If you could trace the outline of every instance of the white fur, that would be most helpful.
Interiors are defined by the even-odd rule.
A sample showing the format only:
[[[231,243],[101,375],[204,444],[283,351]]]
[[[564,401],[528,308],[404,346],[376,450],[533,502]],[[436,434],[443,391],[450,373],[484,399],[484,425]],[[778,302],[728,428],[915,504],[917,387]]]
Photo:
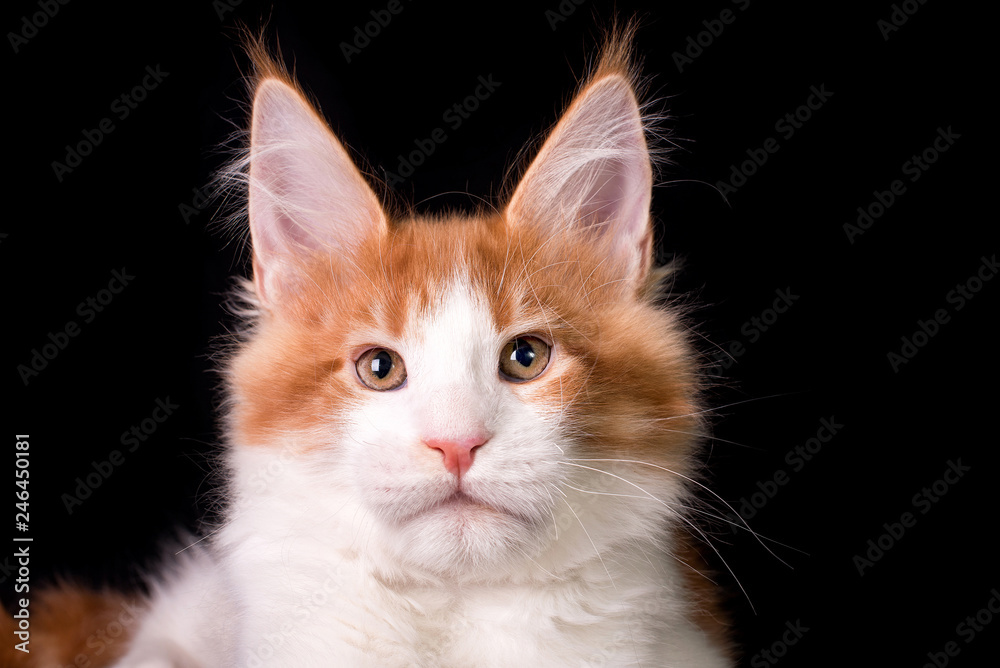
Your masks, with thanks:
[[[147,666],[222,667],[292,667],[647,666],[722,667],[728,663],[690,619],[682,588],[683,567],[673,558],[669,529],[679,523],[686,493],[680,477],[634,463],[584,459],[559,406],[535,399],[538,385],[508,383],[497,374],[498,356],[507,340],[526,333],[545,335],[544,323],[516,322],[502,332],[462,267],[456,267],[451,283],[427,310],[409,314],[398,337],[381,330],[352,332],[351,346],[374,344],[395,350],[406,363],[407,384],[390,392],[367,391],[351,409],[322,417],[322,428],[293,430],[263,442],[230,444],[228,510],[222,529],[186,557],[178,575],[156,589],[150,614],[119,668]],[[255,106],[250,195],[257,295],[263,311],[258,333],[296,279],[290,255],[321,250],[346,263],[365,225],[385,225],[376,201],[330,132],[292,89],[274,80],[262,83]],[[623,78],[608,78],[575,103],[515,194],[509,216],[553,221],[555,235],[582,218],[622,238],[621,271],[637,276],[648,226],[649,163],[634,97]],[[460,482],[464,498],[455,499],[456,479],[443,466],[441,452],[422,443],[429,438],[459,438],[473,431],[489,436]],[[575,371],[555,340],[548,379]]]
[[[625,467],[605,467],[611,476],[562,464],[574,457],[574,444],[552,411],[523,400],[496,373],[496,357],[508,334],[496,331],[482,302],[465,283],[455,283],[440,304],[412,324],[397,341],[387,341],[407,362],[408,385],[394,392],[372,392],[348,425],[320,433],[290,433],[273,443],[237,444],[229,454],[233,475],[230,513],[208,552],[188,561],[184,575],[155,596],[153,612],[121,666],[137,667],[153,656],[168,658],[172,666],[588,666],[723,666],[724,661],[690,622],[681,601],[680,569],[659,537],[668,507],[613,476],[626,478],[670,506],[677,504],[683,488]],[[420,443],[420,433],[454,433],[470,422],[485,422],[491,439],[479,450],[462,486],[501,512],[476,507],[426,508],[453,492],[454,479],[441,464],[441,453]],[[558,346],[547,373],[560,373]],[[309,456],[298,451],[305,444],[325,446]]]
[[[199,668],[213,664],[214,658],[233,654],[235,619],[232,614],[234,610],[214,559],[203,547],[196,547],[180,553],[160,582],[154,583],[150,607],[133,639],[128,654],[116,665],[134,668]]]

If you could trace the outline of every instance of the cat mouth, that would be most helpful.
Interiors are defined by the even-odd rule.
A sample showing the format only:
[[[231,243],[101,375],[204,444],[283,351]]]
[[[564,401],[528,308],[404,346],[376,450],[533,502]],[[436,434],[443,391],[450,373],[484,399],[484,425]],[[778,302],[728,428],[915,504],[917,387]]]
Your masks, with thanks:
[[[433,501],[429,500],[423,504],[411,506],[407,508],[396,506],[394,513],[387,518],[399,528],[414,522],[442,520],[457,520],[461,522],[483,520],[487,521],[496,520],[526,525],[535,525],[536,520],[514,509],[505,507],[501,504],[490,503],[477,495],[471,494],[460,487]]]
[[[457,490],[452,494],[433,505],[427,510],[430,512],[440,509],[447,510],[486,510],[501,514],[496,508],[478,499],[473,497],[461,490]]]
[[[531,526],[535,523],[531,517],[504,507],[489,503],[462,490],[457,490],[448,496],[432,505],[422,513],[426,516],[431,515],[470,520],[491,518],[495,520],[513,521],[518,524]]]

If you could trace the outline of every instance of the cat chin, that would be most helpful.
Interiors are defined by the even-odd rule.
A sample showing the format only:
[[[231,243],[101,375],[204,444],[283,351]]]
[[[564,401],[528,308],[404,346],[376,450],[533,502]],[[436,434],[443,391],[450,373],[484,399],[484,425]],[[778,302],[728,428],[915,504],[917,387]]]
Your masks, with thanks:
[[[404,522],[387,526],[386,530],[393,550],[400,561],[440,576],[477,578],[495,576],[497,569],[508,570],[511,565],[537,550],[538,535],[534,525],[529,519],[508,514],[471,498],[456,496],[446,500]]]

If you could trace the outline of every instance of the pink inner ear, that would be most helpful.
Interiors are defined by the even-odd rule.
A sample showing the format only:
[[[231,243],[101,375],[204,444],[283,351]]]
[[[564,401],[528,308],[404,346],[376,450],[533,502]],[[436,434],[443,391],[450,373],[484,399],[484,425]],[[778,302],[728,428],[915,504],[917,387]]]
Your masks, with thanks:
[[[600,233],[620,234],[625,239],[634,237],[642,231],[648,216],[648,195],[643,191],[635,192],[636,185],[642,183],[641,175],[629,174],[630,165],[618,160],[613,160],[600,165],[601,171],[594,177],[594,185],[589,190],[589,195],[581,204],[580,219],[583,226],[595,228]]]
[[[528,170],[507,208],[509,220],[550,227],[552,233],[566,234],[575,231],[595,231],[602,235],[612,235],[614,252],[624,273],[632,280],[639,280],[650,263],[644,255],[648,251],[649,211],[652,183],[652,172],[639,109],[628,81],[620,75],[611,75],[591,84],[574,102],[559,123]]]
[[[279,164],[282,156],[275,156],[269,159],[261,159],[254,162],[251,168],[252,182],[258,184],[258,190],[251,205],[251,216],[254,221],[255,247],[261,255],[284,252],[289,248],[308,248],[312,242],[306,226],[302,222],[298,223],[280,208],[280,202],[296,201],[295,194],[291,190],[289,181],[293,178],[295,165]],[[307,193],[302,193],[298,199],[308,201]],[[259,191],[266,185],[267,191],[266,196]],[[307,218],[300,216],[300,220],[307,223]],[[271,201],[265,205],[264,198]]]
[[[255,95],[251,137],[251,161],[248,206],[259,294],[267,302],[283,289],[290,289],[300,277],[296,274],[300,261],[318,253],[349,253],[373,228],[384,229],[385,217],[375,195],[353,163],[347,152],[309,103],[292,86],[272,77],[261,82]]]

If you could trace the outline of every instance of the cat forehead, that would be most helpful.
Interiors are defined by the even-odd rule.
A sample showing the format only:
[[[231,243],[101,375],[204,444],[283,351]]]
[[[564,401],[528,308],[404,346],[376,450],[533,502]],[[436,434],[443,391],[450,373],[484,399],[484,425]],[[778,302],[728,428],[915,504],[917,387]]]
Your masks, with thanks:
[[[462,360],[472,360],[491,356],[491,351],[500,335],[493,309],[480,291],[467,280],[458,277],[446,286],[435,301],[421,309],[414,308],[404,328],[403,345],[410,357],[411,364],[433,369],[445,370]]]
[[[387,304],[381,304],[382,316],[375,319],[373,331],[362,334],[372,336],[384,335],[388,324],[396,322],[393,338],[406,348],[416,351],[421,350],[430,356],[447,350],[449,354],[462,352],[472,356],[489,351],[499,342],[529,331],[541,331],[549,328],[540,309],[518,308],[513,313],[499,300],[497,291],[491,291],[487,285],[474,282],[468,272],[456,268],[456,273],[446,282],[429,291],[424,300],[410,299],[405,302],[405,312],[392,314],[385,311]],[[398,305],[400,301],[393,299],[391,304]]]
[[[341,342],[350,347],[366,345],[390,346],[407,338],[415,341],[431,332],[465,331],[478,337],[508,339],[528,333],[552,340],[568,329],[587,328],[593,311],[614,300],[615,280],[604,274],[602,262],[581,245],[569,246],[526,230],[514,229],[503,220],[464,218],[412,219],[394,223],[388,231],[371,233],[347,254],[331,253],[314,259],[291,297],[295,304],[284,310],[300,323],[314,322],[322,328],[328,340]]]
[[[532,284],[542,277],[528,258],[542,259],[536,241],[511,232],[501,221],[461,218],[442,220],[411,220],[400,224],[385,234],[372,235],[356,248],[348,263],[333,256],[315,266],[317,273],[328,275],[333,282],[324,286],[329,293],[348,285],[366,325],[389,332],[394,336],[412,336],[415,331],[460,326],[486,336],[482,323],[489,323],[492,334],[539,323],[541,304],[532,297]],[[313,284],[325,282],[322,277]]]
[[[452,333],[465,332],[475,335],[479,338],[486,338],[497,333],[495,320],[482,292],[471,285],[466,276],[457,278],[447,285],[436,301],[414,318],[414,331],[427,338],[448,338]]]

